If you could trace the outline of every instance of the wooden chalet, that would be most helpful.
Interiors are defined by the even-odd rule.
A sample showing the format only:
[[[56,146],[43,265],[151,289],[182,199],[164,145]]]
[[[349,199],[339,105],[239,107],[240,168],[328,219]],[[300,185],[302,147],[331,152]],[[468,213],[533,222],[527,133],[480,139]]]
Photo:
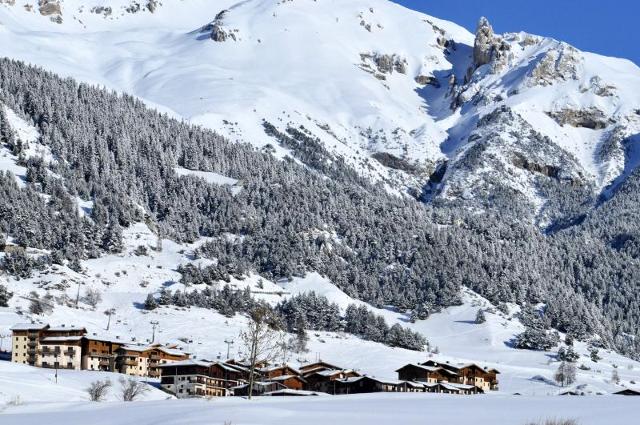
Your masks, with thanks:
[[[404,382],[400,381],[380,379],[368,376],[358,376],[339,379],[335,381],[336,386],[335,394],[355,394],[381,392],[405,392]]]
[[[282,384],[278,382],[266,381],[261,381],[253,383],[252,396],[261,396],[269,394],[273,394],[275,392],[283,390],[288,390],[288,388]],[[245,396],[245,397],[249,395],[249,384],[242,384],[242,385],[231,388],[235,396]]]
[[[338,394],[339,389],[339,385],[338,381],[354,377],[360,377],[360,374],[352,370],[348,370],[340,369],[336,370],[330,369],[313,372],[304,376],[308,384],[308,390],[323,392],[331,394]]]
[[[283,365],[264,368],[260,369],[259,372],[264,378],[268,379],[286,375],[301,376],[301,372],[297,369],[293,368],[286,364]]]
[[[299,368],[299,372],[304,376],[308,375],[312,373],[321,371],[326,370],[338,370],[343,369],[335,365],[322,361],[318,361],[316,362],[310,363],[303,365]]]
[[[483,368],[473,363],[457,366],[432,360],[418,364],[408,364],[397,370],[398,378],[403,381],[423,383],[430,385],[425,386],[425,390],[431,392],[440,392],[462,394],[476,394],[498,389],[498,383],[497,376],[500,372],[495,369],[489,369]],[[432,384],[441,384],[454,385],[456,389],[452,388],[435,386]],[[476,387],[479,391],[467,387],[467,386]],[[412,390],[418,390],[416,387]]]
[[[439,366],[431,366],[420,364],[408,364],[395,371],[398,373],[398,379],[404,381],[413,381],[426,383],[451,382],[457,382],[458,378],[458,374],[457,373]]]
[[[276,382],[280,383],[289,389],[296,390],[306,390],[308,386],[307,380],[301,376],[297,375],[282,375],[267,379],[270,382]]]

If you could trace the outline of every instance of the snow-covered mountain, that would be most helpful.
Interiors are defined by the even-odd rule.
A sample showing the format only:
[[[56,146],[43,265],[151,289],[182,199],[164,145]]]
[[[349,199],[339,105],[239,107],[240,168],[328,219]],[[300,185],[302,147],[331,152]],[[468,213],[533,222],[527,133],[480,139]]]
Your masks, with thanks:
[[[92,232],[124,231],[123,249],[93,246],[92,253],[66,239],[62,249],[55,237],[25,249],[28,257],[63,255],[26,278],[3,273],[0,280],[14,295],[8,308],[0,307],[0,334],[17,321],[32,319],[86,325],[92,333],[102,330],[105,309],[116,308],[112,333],[146,339],[153,319],[160,322],[163,341],[181,344],[200,357],[216,357],[226,338],[235,337],[247,321],[240,313],[231,318],[209,309],[165,306],[150,312],[140,308],[146,297],[165,288],[186,290],[177,267],[217,265],[219,258],[197,258],[196,248],[216,238],[229,241],[225,261],[245,267],[230,281],[235,290],[248,286],[272,305],[293,294],[316,290],[340,305],[405,296],[410,302],[397,310],[367,307],[387,320],[423,333],[452,362],[477,361],[503,370],[503,392],[542,395],[558,393],[552,381],[555,352],[516,350],[509,342],[524,329],[515,313],[525,302],[540,303],[557,294],[573,301],[567,314],[556,314],[564,299],[556,299],[553,327],[582,331],[576,322],[590,323],[575,347],[587,369],[578,371],[578,382],[608,393],[620,387],[610,382],[611,371],[625,364],[621,383],[631,387],[638,379],[639,364],[605,348],[633,340],[637,301],[633,297],[640,236],[623,208],[635,206],[633,186],[618,201],[615,213],[576,231],[572,239],[547,239],[529,228],[492,227],[493,215],[484,222],[449,218],[450,211],[498,210],[506,223],[515,217],[551,230],[565,227],[615,193],[640,163],[640,68],[628,61],[584,53],[562,42],[523,33],[497,35],[483,18],[475,35],[456,25],[405,8],[385,0],[147,0],[0,0],[0,55],[24,61],[58,74],[136,96],[165,113],[215,130],[233,141],[247,142],[282,159],[293,151],[277,137],[292,129],[339,157],[363,176],[386,184],[389,199],[366,205],[357,198],[380,195],[352,179],[335,179],[348,195],[335,204],[332,217],[312,202],[299,208],[279,191],[256,183],[263,175],[292,185],[299,184],[297,169],[264,170],[272,163],[261,161],[258,178],[225,163],[227,174],[211,165],[187,170],[184,158],[164,158],[152,143],[136,151],[156,155],[135,169],[144,177],[161,175],[173,184],[142,188],[120,174],[130,163],[125,142],[113,148],[108,135],[98,140],[85,181],[68,183],[80,167],[64,167],[92,149],[65,133],[72,126],[55,127],[55,115],[26,112],[23,98],[36,89],[20,87],[12,109],[0,103],[6,124],[23,146],[19,156],[7,146],[0,146],[0,171],[11,171],[30,198],[15,196],[14,203],[73,195],[79,215]],[[345,333],[313,332],[308,357],[320,352],[323,358],[390,379],[399,363],[421,360],[426,354],[363,340]],[[262,190],[265,198],[287,201],[295,225],[270,240],[257,232],[281,211],[258,198]],[[202,205],[206,194],[221,199],[218,227],[182,208]],[[66,299],[76,288],[101,290],[99,308],[71,308]],[[54,294],[58,304],[46,318],[28,313],[30,292]],[[447,307],[409,324],[409,310],[428,301],[430,307]],[[272,275],[294,277],[289,280],[266,279],[255,270],[258,261],[276,263]],[[193,161],[215,155],[185,136],[179,149],[194,148]],[[150,114],[128,111],[127,124],[138,117],[148,118],[165,130],[177,128]],[[100,244],[104,238],[78,232],[57,237]],[[101,184],[117,181],[121,204],[107,197]],[[177,177],[199,177],[215,188],[208,193],[203,184],[177,185]],[[589,350],[607,336],[600,363],[590,361]],[[346,217],[351,213],[371,219],[355,232]],[[60,191],[44,194],[43,184],[49,177],[61,182]],[[417,283],[420,297],[408,297],[396,287]],[[105,123],[96,119],[77,132],[84,137]],[[226,147],[209,132],[199,136],[223,152]],[[337,197],[328,190],[320,194],[316,204],[331,204]],[[8,230],[8,242],[36,239],[26,231],[16,236]],[[472,323],[479,308],[487,309],[487,324]],[[324,258],[337,279],[318,275]],[[406,236],[389,222],[416,225]],[[176,228],[156,250],[163,226]],[[461,305],[453,306],[450,288],[461,289]],[[77,99],[68,96],[66,112],[76,113]],[[45,138],[68,157],[55,157]],[[254,253],[255,264],[234,255]],[[201,190],[182,197],[184,186]],[[599,329],[592,329],[602,316],[609,320]],[[498,302],[507,304],[507,313],[497,311]],[[407,192],[419,200],[394,197]],[[416,209],[419,201],[435,208]],[[312,250],[298,239],[315,242]],[[234,160],[253,157],[243,151]],[[454,206],[442,213],[439,206]]]
[[[640,69],[631,62],[587,53],[555,40],[522,33],[496,35],[487,21],[481,19],[476,36],[457,25],[406,9],[387,0],[254,0],[238,2],[232,0],[136,1],[61,0],[49,1],[4,2],[0,7],[0,54],[39,65],[56,72],[139,96],[152,105],[193,122],[221,131],[233,140],[247,141],[283,156],[287,151],[263,131],[265,120],[280,129],[304,127],[312,137],[318,138],[331,152],[343,157],[363,174],[388,183],[391,189],[406,190],[429,199],[481,199],[489,180],[498,182],[502,189],[516,193],[541,224],[547,224],[558,211],[545,207],[552,195],[540,190],[541,179],[584,188],[582,195],[596,197],[631,171],[639,161],[634,142],[640,129]],[[489,142],[496,148],[487,150],[479,127],[492,121],[481,119],[498,108],[510,109],[502,124],[513,131],[536,131],[537,145]]]

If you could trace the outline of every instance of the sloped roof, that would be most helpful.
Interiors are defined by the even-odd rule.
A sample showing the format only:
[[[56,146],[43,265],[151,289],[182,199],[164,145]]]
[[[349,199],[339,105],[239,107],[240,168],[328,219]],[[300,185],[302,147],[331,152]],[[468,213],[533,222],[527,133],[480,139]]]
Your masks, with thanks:
[[[191,366],[210,367],[213,363],[202,360],[186,359],[188,360],[177,361],[159,365],[156,367],[161,368],[172,368],[184,366]]]
[[[72,331],[76,332],[80,331],[86,333],[86,328],[82,327],[72,326],[66,326],[62,325],[62,326],[51,327],[47,330],[49,331],[56,332],[65,332]]]
[[[41,338],[41,343],[48,344],[46,343],[74,342],[78,342],[83,339],[83,336],[66,336],[64,337],[46,337],[42,339]]]
[[[10,328],[10,330],[15,331],[40,330],[42,330],[47,328],[50,326],[47,324],[42,324],[22,323],[18,323],[20,324],[16,324]]]

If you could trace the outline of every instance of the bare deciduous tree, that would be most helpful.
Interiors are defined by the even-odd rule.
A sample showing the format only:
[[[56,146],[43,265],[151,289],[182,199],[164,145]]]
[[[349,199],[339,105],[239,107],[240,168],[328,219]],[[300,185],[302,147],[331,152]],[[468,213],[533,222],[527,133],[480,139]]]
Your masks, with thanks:
[[[279,329],[278,321],[272,310],[261,306],[256,308],[251,312],[248,327],[240,333],[240,338],[245,350],[249,364],[249,379],[248,398],[251,399],[254,385],[257,366],[258,362],[268,362],[272,361],[278,357],[283,345],[283,336]]]
[[[133,401],[145,393],[149,391],[148,386],[143,382],[131,378],[125,379],[120,377],[121,395],[123,401],[129,402]]]
[[[91,401],[99,402],[104,400],[109,390],[112,385],[112,383],[108,378],[103,381],[99,380],[92,382],[86,390],[89,396]]]
[[[102,301],[102,297],[101,292],[96,289],[91,288],[87,289],[84,295],[82,301],[91,306],[94,310],[96,308],[98,304]]]

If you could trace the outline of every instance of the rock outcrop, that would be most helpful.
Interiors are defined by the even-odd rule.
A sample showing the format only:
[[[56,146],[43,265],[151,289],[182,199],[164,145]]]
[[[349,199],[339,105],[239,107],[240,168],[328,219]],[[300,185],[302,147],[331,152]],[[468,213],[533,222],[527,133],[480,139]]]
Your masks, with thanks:
[[[224,42],[230,39],[236,42],[236,36],[233,31],[225,29],[224,24],[224,20],[227,14],[228,14],[228,10],[223,10],[217,14],[213,22],[204,28],[210,31],[210,37],[213,41],[218,42]]]
[[[481,17],[477,26],[473,52],[473,58],[475,69],[490,62],[492,58],[492,53],[495,43],[495,35],[492,27],[489,22],[485,17]]]
[[[594,107],[586,109],[563,109],[559,111],[552,112],[548,112],[547,115],[554,119],[559,124],[563,126],[568,125],[579,128],[586,128],[594,130],[598,130],[603,129],[614,123],[611,119],[606,117],[604,113],[600,110]]]

